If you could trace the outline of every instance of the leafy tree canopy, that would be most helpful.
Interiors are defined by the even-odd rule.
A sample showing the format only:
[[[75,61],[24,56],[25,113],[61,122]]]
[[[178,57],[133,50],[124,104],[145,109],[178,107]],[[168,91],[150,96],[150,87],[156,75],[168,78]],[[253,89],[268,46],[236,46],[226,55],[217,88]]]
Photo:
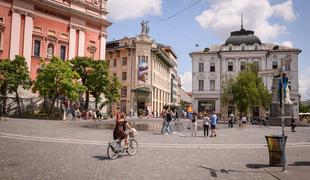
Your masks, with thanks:
[[[266,109],[268,109],[270,105],[271,101],[271,95],[266,88],[263,83],[261,78],[257,74],[257,69],[254,64],[248,64],[246,70],[239,73],[235,78],[229,79],[224,87],[222,99],[223,99],[223,104],[227,104],[230,98],[233,100],[240,112],[247,113],[251,106],[261,106]]]
[[[44,64],[40,72],[38,73],[34,88],[34,89],[39,91],[40,95],[49,97],[53,99],[53,103],[50,112],[51,113],[53,107],[56,99],[61,95],[66,97],[70,100],[75,101],[79,99],[79,95],[86,89],[83,85],[78,82],[78,80],[80,77],[78,73],[72,70],[71,65],[69,61],[63,61],[55,57],[54,56],[49,64]]]

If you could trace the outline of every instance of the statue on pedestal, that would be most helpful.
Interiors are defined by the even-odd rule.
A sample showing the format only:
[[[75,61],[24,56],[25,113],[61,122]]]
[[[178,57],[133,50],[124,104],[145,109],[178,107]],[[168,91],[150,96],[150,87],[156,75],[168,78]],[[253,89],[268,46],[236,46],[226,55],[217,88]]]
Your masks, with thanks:
[[[150,29],[148,25],[146,24],[150,21],[144,21],[144,19],[141,23],[141,28],[142,26],[141,33],[143,35],[148,35]]]
[[[288,76],[287,78],[286,73],[283,73],[282,75],[283,81],[284,97],[284,104],[293,104],[293,103],[290,99],[290,91],[288,87]]]

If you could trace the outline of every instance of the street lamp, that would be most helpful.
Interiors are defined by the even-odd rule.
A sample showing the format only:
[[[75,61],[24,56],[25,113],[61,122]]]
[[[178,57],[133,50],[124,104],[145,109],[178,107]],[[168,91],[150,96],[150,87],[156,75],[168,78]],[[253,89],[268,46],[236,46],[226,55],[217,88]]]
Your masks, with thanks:
[[[283,172],[285,172],[286,163],[285,148],[285,136],[284,127],[285,123],[284,118],[284,111],[283,98],[285,97],[284,94],[284,89],[288,87],[284,87],[284,78],[286,78],[285,73],[282,72],[282,69],[280,69],[279,72],[279,77],[277,78],[279,81],[279,91],[278,89],[280,103],[281,113],[282,132],[281,148],[282,150],[282,162]]]

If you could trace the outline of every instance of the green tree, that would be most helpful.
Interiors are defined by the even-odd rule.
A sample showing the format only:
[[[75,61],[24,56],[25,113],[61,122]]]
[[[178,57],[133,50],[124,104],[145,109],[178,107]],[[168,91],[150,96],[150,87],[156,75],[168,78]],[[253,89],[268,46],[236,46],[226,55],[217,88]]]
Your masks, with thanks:
[[[78,73],[81,79],[82,83],[86,88],[85,95],[85,99],[84,110],[87,110],[89,105],[89,98],[91,87],[94,84],[89,79],[91,71],[93,71],[94,64],[94,60],[88,57],[75,57],[75,58],[71,60],[72,65],[72,69]]]
[[[10,75],[11,63],[10,59],[3,59],[5,60],[0,60],[0,92],[2,97],[1,98],[2,109],[1,112],[2,113],[1,116],[5,116],[6,112],[7,95],[8,91],[8,82],[10,78]]]
[[[20,116],[21,112],[20,99],[18,91],[19,86],[21,86],[25,89],[27,89],[27,90],[31,88],[32,82],[29,73],[28,69],[27,64],[24,57],[16,55],[14,60],[11,61],[9,71],[10,77],[8,80],[8,92],[13,94],[14,92],[17,103],[18,113]]]
[[[89,74],[87,83],[86,83],[91,95],[95,98],[95,108],[97,108],[98,104],[101,100],[101,95],[109,93],[107,90],[109,83],[109,77],[108,66],[106,62],[101,60],[99,60],[93,62],[93,67]]]
[[[247,113],[251,107],[256,106],[261,106],[267,110],[271,103],[271,95],[263,84],[262,79],[258,77],[257,70],[255,64],[248,64],[246,70],[241,72],[234,78],[228,80],[225,84],[223,92],[222,101],[225,106],[229,100],[232,100],[236,105],[239,111],[243,113]]]
[[[114,76],[110,76],[109,79],[108,84],[105,90],[105,95],[106,101],[101,104],[100,108],[101,108],[106,105],[110,103],[111,103],[119,101],[120,97],[120,93],[121,84],[118,79],[118,78]]]
[[[308,105],[307,105],[300,103],[299,110],[299,112],[304,113],[310,112],[310,106]]]
[[[56,99],[62,96],[66,97],[70,100],[76,101],[79,97],[80,93],[84,92],[86,88],[78,82],[79,74],[71,69],[71,65],[69,61],[63,61],[53,56],[50,63],[43,65],[41,70],[38,74],[35,82],[34,91],[39,91],[40,95],[51,98],[52,100],[52,104],[48,113],[50,116],[55,104]]]

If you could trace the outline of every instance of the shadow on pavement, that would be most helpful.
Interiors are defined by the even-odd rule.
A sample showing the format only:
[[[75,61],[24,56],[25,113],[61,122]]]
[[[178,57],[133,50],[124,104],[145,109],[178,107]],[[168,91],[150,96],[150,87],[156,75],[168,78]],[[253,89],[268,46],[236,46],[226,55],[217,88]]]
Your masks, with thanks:
[[[98,160],[110,160],[109,157],[100,155],[96,156],[93,156],[93,158],[96,158]]]
[[[267,164],[246,164],[247,167],[253,169],[257,169],[269,167],[271,166]]]
[[[296,161],[298,162],[294,162],[294,164],[288,164],[291,166],[310,166],[310,161]]]
[[[203,166],[198,166],[198,167],[209,170],[210,171],[210,175],[213,177],[218,177],[218,175],[219,173],[224,174],[235,173],[233,172],[242,173],[266,173],[266,171],[265,170],[261,171],[253,171],[249,170],[249,171],[240,170],[228,169],[215,169]],[[247,164],[246,166],[249,168],[253,169],[257,169],[261,168],[270,167],[269,165],[259,164]]]

